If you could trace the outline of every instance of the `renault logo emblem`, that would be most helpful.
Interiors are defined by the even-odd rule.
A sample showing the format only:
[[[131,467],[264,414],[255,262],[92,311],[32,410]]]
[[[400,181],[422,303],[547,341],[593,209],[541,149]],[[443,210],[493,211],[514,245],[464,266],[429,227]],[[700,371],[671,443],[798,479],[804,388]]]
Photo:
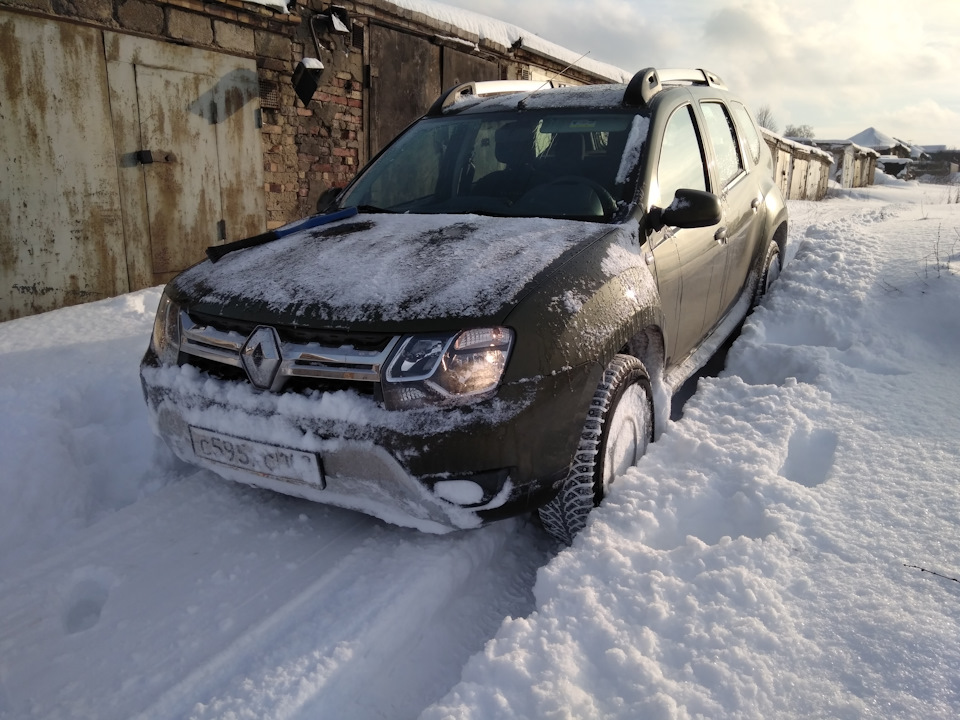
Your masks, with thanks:
[[[250,335],[240,351],[241,362],[252,384],[260,389],[269,389],[272,385],[281,364],[280,346],[278,334],[272,327],[259,326]]]

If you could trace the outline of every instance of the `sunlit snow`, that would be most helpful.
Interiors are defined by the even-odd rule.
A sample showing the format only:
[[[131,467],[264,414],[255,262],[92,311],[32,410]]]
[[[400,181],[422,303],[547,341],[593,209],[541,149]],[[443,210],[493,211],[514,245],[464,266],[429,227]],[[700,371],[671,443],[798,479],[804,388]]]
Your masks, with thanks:
[[[790,263],[729,351],[721,375],[701,378],[697,391],[637,465],[621,477],[571,548],[559,550],[524,517],[439,537],[390,526],[358,514],[235,485],[176,461],[150,431],[136,373],[160,294],[156,289],[0,324],[0,716],[7,718],[575,718],[791,717],[952,718],[960,714],[960,459],[960,313],[960,207],[946,187],[904,183],[879,176],[883,186],[831,193],[822,203],[791,202]],[[362,410],[347,397],[332,413]]]

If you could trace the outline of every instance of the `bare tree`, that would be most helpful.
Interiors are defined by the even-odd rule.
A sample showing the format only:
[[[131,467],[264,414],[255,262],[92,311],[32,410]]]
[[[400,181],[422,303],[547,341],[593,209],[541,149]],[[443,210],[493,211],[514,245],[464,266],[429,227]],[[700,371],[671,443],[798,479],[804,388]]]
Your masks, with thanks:
[[[760,106],[756,114],[756,122],[762,127],[775,133],[779,131],[779,127],[774,117],[771,109],[769,105],[763,104],[765,105]]]
[[[808,139],[815,139],[815,133],[813,127],[808,124],[794,125],[790,124],[785,127],[784,134],[787,137],[792,137]]]

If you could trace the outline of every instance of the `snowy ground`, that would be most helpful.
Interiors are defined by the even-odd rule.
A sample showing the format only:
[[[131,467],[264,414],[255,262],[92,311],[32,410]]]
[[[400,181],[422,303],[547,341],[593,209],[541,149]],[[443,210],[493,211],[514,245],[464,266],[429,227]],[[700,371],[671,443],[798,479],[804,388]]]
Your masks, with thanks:
[[[388,718],[957,717],[960,710],[960,492],[960,208],[944,187],[894,184],[840,193],[823,203],[791,203],[791,263],[731,349],[720,377],[707,377],[640,464],[623,476],[573,547],[559,552],[522,518],[440,538],[395,528],[366,517],[230,484],[179,463],[149,433],[136,373],[160,291],[153,290],[0,325],[0,718]]]

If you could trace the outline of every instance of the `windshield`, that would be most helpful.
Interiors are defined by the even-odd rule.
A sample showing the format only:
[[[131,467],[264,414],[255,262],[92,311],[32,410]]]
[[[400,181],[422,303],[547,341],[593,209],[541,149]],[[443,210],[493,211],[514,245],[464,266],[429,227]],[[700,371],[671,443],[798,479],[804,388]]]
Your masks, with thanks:
[[[339,204],[393,212],[434,213],[466,213],[526,217],[550,217],[605,221],[615,214],[619,202],[631,200],[628,184],[639,155],[639,148],[626,146],[642,144],[644,138],[632,131],[635,114],[527,112],[425,119],[414,125],[357,178],[341,199]]]

